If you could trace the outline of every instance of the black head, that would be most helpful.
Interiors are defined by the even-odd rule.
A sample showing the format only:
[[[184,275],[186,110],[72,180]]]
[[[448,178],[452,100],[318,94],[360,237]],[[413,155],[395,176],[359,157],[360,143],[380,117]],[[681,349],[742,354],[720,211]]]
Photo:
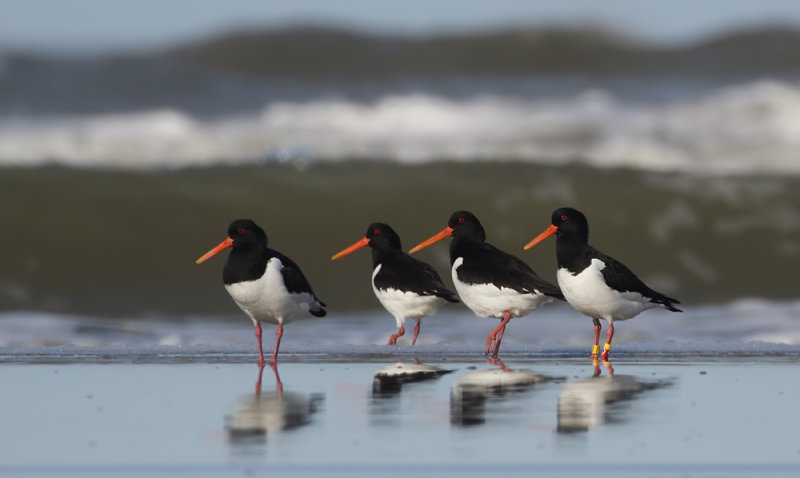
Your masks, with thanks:
[[[401,244],[400,239],[396,232],[388,225],[383,223],[373,223],[368,226],[365,236],[369,241],[369,246],[376,249],[401,249]]]
[[[480,222],[475,215],[467,211],[460,210],[453,213],[448,222],[448,226],[452,231],[452,236],[456,239],[471,239],[477,242],[484,242],[486,238],[485,231]]]
[[[447,237],[453,237],[451,244],[451,254],[452,250],[453,244],[457,244],[461,245],[474,243],[481,244],[485,241],[485,232],[479,221],[472,213],[463,210],[454,212],[449,219],[447,227],[438,233],[419,244],[410,250],[410,254],[429,246],[434,243]]]
[[[267,244],[267,237],[263,229],[262,229],[250,219],[237,219],[232,222],[228,229],[228,237],[233,241],[232,248],[261,244],[265,248]]]
[[[558,228],[556,232],[557,237],[562,238],[576,240],[582,242],[588,242],[589,230],[587,219],[583,213],[575,209],[567,207],[563,207],[554,211],[551,218],[552,225]]]
[[[267,245],[267,237],[263,230],[251,220],[247,219],[239,219],[232,222],[228,229],[228,237],[218,245],[195,261],[199,264],[214,256],[220,252],[230,247],[239,252],[240,256],[253,253],[251,251],[265,250]]]
[[[361,239],[353,244],[333,255],[331,259],[334,260],[338,259],[364,247],[369,246],[373,252],[373,259],[376,261],[385,254],[394,251],[400,251],[401,247],[400,238],[391,227],[383,223],[373,223],[369,225],[365,234]]]

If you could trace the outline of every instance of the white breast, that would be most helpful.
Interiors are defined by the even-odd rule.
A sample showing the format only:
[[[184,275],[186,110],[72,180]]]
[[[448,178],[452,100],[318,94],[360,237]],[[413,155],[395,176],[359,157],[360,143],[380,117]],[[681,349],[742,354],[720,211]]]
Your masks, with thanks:
[[[443,304],[445,300],[434,295],[419,295],[413,292],[403,291],[394,288],[382,289],[378,289],[375,285],[374,281],[383,264],[379,264],[372,273],[372,285],[374,293],[384,308],[395,317],[398,327],[402,326],[405,318],[420,319],[435,314]]]
[[[254,321],[277,323],[286,323],[299,318],[305,318],[309,316],[308,310],[315,300],[310,293],[291,293],[286,289],[281,272],[283,265],[279,258],[272,258],[268,263],[264,275],[257,280],[225,285],[226,289],[239,307]]]
[[[509,288],[496,286],[492,284],[467,284],[458,279],[457,269],[463,264],[463,258],[459,257],[454,261],[451,271],[455,287],[462,301],[478,316],[492,318],[502,318],[504,311],[508,310],[512,317],[520,317],[526,315],[540,305],[550,301],[549,297],[533,293],[521,293]]]
[[[557,272],[558,283],[567,302],[578,311],[593,318],[601,318],[610,322],[614,320],[625,320],[633,317],[644,310],[656,306],[637,292],[625,292],[621,293],[609,287],[605,282],[601,271],[605,268],[605,263],[598,259],[592,259],[590,265],[578,274],[573,274],[565,268],[560,268]]]

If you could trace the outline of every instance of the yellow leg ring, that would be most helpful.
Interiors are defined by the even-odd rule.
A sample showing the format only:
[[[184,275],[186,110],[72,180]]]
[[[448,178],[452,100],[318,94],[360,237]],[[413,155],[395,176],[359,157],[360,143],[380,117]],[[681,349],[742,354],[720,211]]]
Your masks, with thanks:
[[[611,345],[609,343],[605,343],[607,344],[604,344],[604,350],[606,350],[607,351],[611,349]]]
[[[599,346],[597,345],[593,345],[592,352],[594,355],[598,354],[599,350]]]

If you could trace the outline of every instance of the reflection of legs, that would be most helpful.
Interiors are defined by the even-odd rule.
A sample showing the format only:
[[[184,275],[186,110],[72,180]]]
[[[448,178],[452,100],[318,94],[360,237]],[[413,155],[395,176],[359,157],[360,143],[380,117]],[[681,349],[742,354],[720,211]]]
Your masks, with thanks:
[[[613,322],[609,322],[607,333],[607,341],[604,346],[604,350],[601,355],[601,359],[604,361],[608,361],[609,351],[611,347],[611,343],[614,333],[614,329]]]
[[[405,332],[404,328],[401,324],[396,334],[391,335],[389,341],[387,345],[396,345],[397,338],[403,336]]]
[[[417,338],[419,334],[421,325],[421,321],[417,320],[416,326],[414,328],[414,333],[412,343],[412,345],[415,345]]]
[[[598,361],[596,359],[594,362],[594,372],[593,376],[600,376],[601,374],[601,369]],[[614,372],[614,369],[609,361],[604,361],[603,364],[606,368],[610,376],[613,376]]]
[[[487,358],[486,361],[488,364],[500,367],[501,371],[510,371],[510,370],[504,363],[501,359],[497,358]]]
[[[493,350],[492,357],[497,358],[499,351],[500,345],[504,332],[505,328],[511,317],[510,312],[504,310],[503,314],[503,318],[498,326],[489,333],[486,343],[486,356]]]
[[[270,363],[270,367],[272,368],[274,375],[276,383],[276,391],[278,398],[282,397],[283,389],[282,382],[279,376],[277,365],[276,361],[275,363]]]
[[[273,371],[276,383],[276,391],[279,397],[282,396],[283,388],[281,380],[278,372],[277,363],[270,362],[270,367]],[[255,388],[255,395],[260,397],[262,386],[262,381],[263,371],[265,367],[266,363],[258,363],[259,371],[257,380]]]
[[[594,331],[594,341],[592,351],[591,358],[596,358],[599,353],[599,338],[601,330],[601,325],[599,319],[593,317]]]
[[[261,392],[261,389],[262,377],[265,364],[264,363],[260,363],[258,364],[259,370],[257,381],[255,387],[255,396],[259,396]]]
[[[603,362],[608,371],[609,375],[612,375],[612,377],[614,373],[614,369],[609,361],[605,361]]]

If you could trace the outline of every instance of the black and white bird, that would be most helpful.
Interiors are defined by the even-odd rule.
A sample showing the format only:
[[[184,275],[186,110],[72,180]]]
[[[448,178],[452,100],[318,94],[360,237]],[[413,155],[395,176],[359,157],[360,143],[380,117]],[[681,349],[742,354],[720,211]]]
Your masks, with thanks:
[[[625,265],[597,250],[588,244],[589,229],[587,219],[581,212],[571,208],[560,208],[553,212],[550,226],[538,236],[523,247],[529,249],[551,235],[556,233],[557,281],[567,302],[578,311],[592,318],[595,329],[592,357],[596,357],[599,351],[600,319],[608,321],[607,339],[600,359],[607,361],[614,332],[614,321],[627,320],[648,309],[661,307],[674,312],[682,312],[673,305],[679,302],[649,288]]]
[[[416,319],[412,344],[415,344],[420,331],[420,323],[421,319],[435,314],[445,302],[460,302],[455,293],[446,288],[437,272],[429,265],[410,256],[402,251],[400,238],[391,227],[383,223],[373,223],[368,227],[365,235],[362,239],[334,255],[332,261],[367,246],[372,249],[373,263],[372,284],[375,295],[386,310],[394,316],[398,329],[397,333],[391,335],[388,344],[395,345],[398,337],[405,334],[404,324],[405,319]]]
[[[510,319],[526,315],[542,304],[548,302],[553,298],[564,299],[558,287],[549,283],[540,277],[524,262],[518,258],[502,251],[486,242],[486,233],[480,222],[472,213],[465,211],[456,211],[451,215],[447,227],[437,234],[413,248],[410,252],[415,252],[447,237],[453,237],[450,247],[451,272],[455,287],[462,301],[478,316],[501,319],[500,324],[488,334],[486,345],[486,355],[493,351],[493,357],[497,358],[505,328]]]
[[[321,317],[326,315],[325,304],[316,297],[309,283],[296,263],[286,256],[267,247],[268,241],[265,232],[250,219],[240,219],[232,222],[228,229],[228,237],[221,243],[198,259],[196,263],[201,263],[225,249],[232,248],[223,270],[223,281],[226,289],[236,303],[250,318],[254,324],[259,344],[259,365],[266,363],[263,355],[261,322],[277,324],[275,345],[270,363],[276,363],[278,351],[283,333],[283,324],[310,316]]]

